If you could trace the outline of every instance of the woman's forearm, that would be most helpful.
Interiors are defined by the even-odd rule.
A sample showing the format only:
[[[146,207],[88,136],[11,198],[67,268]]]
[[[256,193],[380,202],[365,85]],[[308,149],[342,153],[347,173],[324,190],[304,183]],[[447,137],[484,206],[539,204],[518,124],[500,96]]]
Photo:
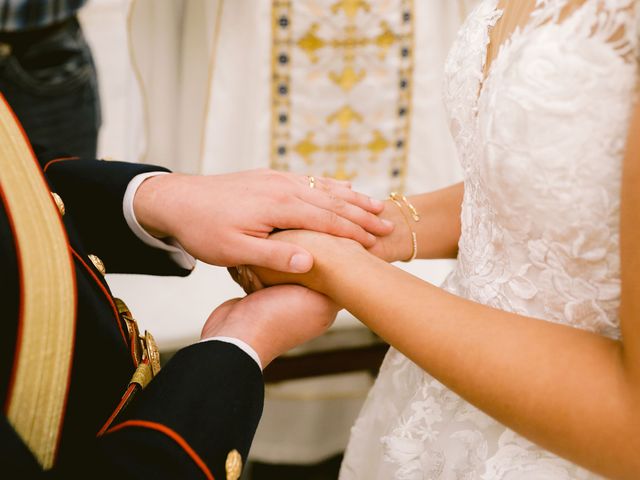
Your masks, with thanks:
[[[420,221],[411,223],[415,230],[417,237],[418,253],[417,258],[426,259],[456,258],[457,254],[461,228],[460,217],[464,190],[464,186],[462,182],[446,188],[425,194],[410,197],[409,200],[420,214]]]
[[[637,478],[640,471],[640,398],[638,378],[633,378],[622,354],[621,343],[587,332],[490,308],[452,295],[361,251],[337,256],[318,266],[319,275],[309,285],[320,289],[420,366],[466,399],[503,423],[545,447],[580,464],[615,478]]]

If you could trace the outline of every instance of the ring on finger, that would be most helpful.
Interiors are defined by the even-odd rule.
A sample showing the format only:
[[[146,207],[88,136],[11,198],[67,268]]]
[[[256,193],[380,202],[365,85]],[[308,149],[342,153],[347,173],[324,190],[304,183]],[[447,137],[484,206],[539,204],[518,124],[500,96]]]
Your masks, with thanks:
[[[314,176],[309,176],[308,179],[308,183],[310,188],[313,189],[316,187],[316,180]]]

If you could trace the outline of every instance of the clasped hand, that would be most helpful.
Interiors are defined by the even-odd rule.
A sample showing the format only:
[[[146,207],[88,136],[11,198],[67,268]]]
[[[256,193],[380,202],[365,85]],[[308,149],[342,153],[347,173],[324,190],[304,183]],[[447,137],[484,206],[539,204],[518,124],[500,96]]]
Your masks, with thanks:
[[[333,323],[339,308],[330,298],[331,274],[350,267],[356,255],[376,256],[386,261],[393,261],[406,258],[411,248],[408,231],[394,206],[387,204],[380,216],[388,219],[397,225],[392,234],[380,239],[366,251],[364,246],[352,240],[321,233],[301,230],[291,230],[278,232],[271,235],[269,241],[287,243],[301,247],[312,254],[314,258],[313,268],[303,273],[280,272],[263,267],[242,265],[229,268],[230,274],[249,296],[228,306],[234,318],[242,317],[242,312],[250,312],[254,315],[246,315],[246,322],[255,321],[257,315],[263,315],[267,321],[279,326],[270,331],[270,342],[266,343],[268,350],[265,355],[267,362],[275,358],[273,344],[278,338],[284,351],[321,334]],[[210,318],[211,322],[224,321],[226,310]],[[257,341],[256,345],[266,344]],[[205,326],[204,336],[208,333]]]
[[[321,232],[332,238],[341,237],[368,248],[376,247],[377,238],[389,235],[394,229],[394,223],[377,216],[384,208],[383,203],[351,190],[349,183],[316,177],[311,183],[309,177],[267,170],[255,170],[231,174],[211,176],[195,176],[172,174],[153,177],[142,183],[134,199],[134,210],[139,223],[150,233],[159,238],[173,238],[194,257],[207,263],[222,266],[252,265],[279,272],[304,273],[313,269],[314,257],[308,249],[285,238],[268,238],[274,231],[294,229]],[[243,299],[234,299],[224,303],[211,314],[203,328],[202,337],[229,336],[245,341],[257,352],[264,367],[276,356],[322,333],[332,324],[338,309],[328,297],[300,286],[286,285],[258,292]]]
[[[367,247],[372,247],[376,242],[376,237],[388,235],[393,229],[393,224],[376,216],[384,209],[382,203],[351,190],[349,183],[328,179],[316,178],[311,189],[308,177],[269,170],[255,170],[231,174],[208,176],[195,176],[172,174],[150,178],[141,185],[134,199],[134,211],[139,222],[151,234],[160,238],[171,237],[196,258],[210,264],[222,266],[231,266],[247,264],[269,268],[277,271],[302,273],[311,270],[313,258],[305,249],[295,244],[266,240],[274,230],[301,229],[321,232],[352,239]]]

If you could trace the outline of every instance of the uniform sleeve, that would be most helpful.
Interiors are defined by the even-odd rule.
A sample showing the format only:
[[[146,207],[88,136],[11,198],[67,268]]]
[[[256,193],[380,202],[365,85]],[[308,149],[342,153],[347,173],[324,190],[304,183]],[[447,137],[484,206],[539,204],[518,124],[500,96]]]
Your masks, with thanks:
[[[41,472],[33,457],[4,418],[0,426],[3,447],[0,451],[0,463],[19,478],[62,478],[129,479],[151,478],[155,480],[172,479],[225,479],[225,461],[230,451],[237,450],[245,461],[262,412],[264,389],[262,375],[254,360],[236,346],[226,343],[214,341],[193,345],[177,353],[127,410],[126,417],[120,420],[101,437],[91,440],[91,445],[76,456],[72,462],[57,466],[50,472]]]
[[[152,165],[71,158],[48,158],[39,157],[43,170],[52,190],[60,196],[64,203],[66,212],[65,221],[71,221],[86,251],[95,254],[103,260],[109,273],[136,273],[160,275],[187,275],[190,271],[174,261],[167,252],[147,245],[132,232],[124,217],[123,210],[123,199],[130,181],[138,175],[156,171],[168,172],[164,168]]]
[[[142,393],[134,405],[130,406],[124,419],[112,427],[101,439],[100,450],[105,458],[119,459],[119,469],[134,471],[139,478],[192,478],[226,478],[224,467],[229,452],[236,449],[245,461],[262,412],[264,393],[262,374],[254,360],[237,346],[225,342],[212,341],[193,345],[179,352]],[[167,464],[161,469],[172,469],[176,474],[163,477],[157,464],[158,459]],[[138,445],[135,455],[128,454]],[[187,471],[199,474],[188,476]]]

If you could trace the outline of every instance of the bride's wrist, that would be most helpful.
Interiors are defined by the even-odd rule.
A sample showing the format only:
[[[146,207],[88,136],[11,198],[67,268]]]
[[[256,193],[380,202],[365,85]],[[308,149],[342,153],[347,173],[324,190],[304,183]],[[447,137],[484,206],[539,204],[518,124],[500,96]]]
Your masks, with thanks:
[[[385,201],[384,217],[393,222],[395,226],[394,231],[387,237],[378,241],[386,242],[385,254],[380,258],[390,263],[398,261],[405,261],[413,256],[413,234],[401,210],[390,198]]]
[[[368,254],[362,245],[352,240],[338,237],[333,237],[326,235],[324,240],[314,245],[305,246],[310,251],[314,258],[314,263],[312,269],[305,277],[305,286],[319,292],[326,293],[326,285],[331,282],[334,275],[339,275],[342,270],[349,267],[360,254]]]

